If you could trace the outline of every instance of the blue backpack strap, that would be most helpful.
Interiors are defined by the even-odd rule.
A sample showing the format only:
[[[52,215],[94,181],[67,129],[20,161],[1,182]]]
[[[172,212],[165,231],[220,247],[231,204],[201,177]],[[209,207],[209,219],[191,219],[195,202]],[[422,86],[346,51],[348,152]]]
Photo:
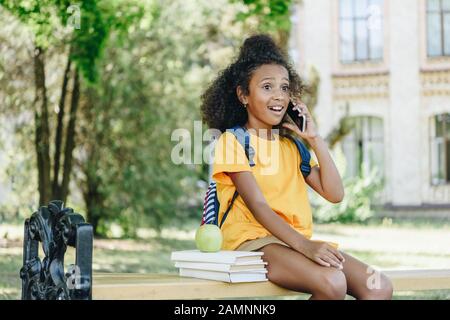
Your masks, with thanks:
[[[250,144],[250,135],[246,128],[237,125],[231,128],[232,129],[227,129],[227,132],[231,132],[242,146],[244,148],[246,156],[249,161],[249,165],[252,167],[255,166],[254,159],[255,152],[253,148]],[[227,217],[227,216],[239,194],[238,194],[237,189],[234,193],[230,203],[221,220],[220,223],[218,222],[219,206],[217,201],[215,209],[216,209],[215,214],[215,224],[216,222],[220,229]],[[217,200],[217,196],[214,198]]]
[[[237,189],[233,195],[231,202],[229,206],[225,212],[221,220],[220,224],[218,224],[219,228],[221,228],[228,214],[231,209],[232,206],[238,195]],[[218,221],[218,213],[217,216],[217,220],[215,221]]]
[[[254,159],[255,152],[253,148],[250,144],[250,135],[248,131],[245,127],[242,127],[237,125],[237,126],[232,127],[231,129],[227,129],[227,131],[232,133],[236,138],[240,144],[241,144],[245,151],[246,156],[249,162],[250,167],[251,167],[255,166]]]
[[[303,143],[302,143],[297,139],[293,137],[289,136],[289,137],[295,144],[300,154],[301,160],[300,169],[305,179],[309,174],[310,174],[311,170],[310,162],[311,156],[309,151]]]

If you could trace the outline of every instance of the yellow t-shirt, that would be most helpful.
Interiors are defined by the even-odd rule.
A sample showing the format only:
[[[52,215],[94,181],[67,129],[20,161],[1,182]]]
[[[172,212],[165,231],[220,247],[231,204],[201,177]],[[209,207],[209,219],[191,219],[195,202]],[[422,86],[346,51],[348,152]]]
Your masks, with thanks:
[[[309,239],[311,238],[313,226],[311,209],[307,194],[307,185],[299,168],[301,161],[300,155],[296,146],[290,139],[275,135],[275,140],[272,141],[258,137],[254,132],[250,132],[250,145],[254,148],[255,154],[254,158],[255,166],[250,166],[243,147],[232,133],[228,132],[223,133],[217,141],[214,150],[214,159],[212,176],[217,184],[217,193],[220,204],[219,215],[219,223],[228,206],[236,189],[231,179],[226,172],[251,171],[269,206],[276,213],[297,231]],[[235,201],[222,227],[222,231],[224,239],[222,250],[234,250],[245,241],[259,238],[271,235],[269,231],[256,220],[239,195]],[[311,167],[317,166],[316,161],[311,157]]]

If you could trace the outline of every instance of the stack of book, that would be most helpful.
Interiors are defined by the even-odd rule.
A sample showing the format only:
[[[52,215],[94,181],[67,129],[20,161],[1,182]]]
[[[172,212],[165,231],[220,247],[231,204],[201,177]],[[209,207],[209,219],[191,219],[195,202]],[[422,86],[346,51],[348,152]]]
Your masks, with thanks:
[[[263,252],[241,251],[230,251],[222,250],[214,253],[204,252],[197,250],[172,251],[171,260],[175,262],[175,267],[179,268],[179,274],[180,276],[229,282],[249,282],[266,281],[268,280],[266,275],[267,271],[265,267],[266,263],[262,259]]]

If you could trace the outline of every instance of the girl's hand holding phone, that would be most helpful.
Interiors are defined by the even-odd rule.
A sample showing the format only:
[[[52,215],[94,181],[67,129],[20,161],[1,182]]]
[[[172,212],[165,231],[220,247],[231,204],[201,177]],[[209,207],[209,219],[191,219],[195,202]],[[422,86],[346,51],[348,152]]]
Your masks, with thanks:
[[[303,139],[308,140],[316,138],[318,135],[316,128],[311,115],[307,107],[304,103],[291,100],[294,106],[293,110],[299,114],[305,116],[306,120],[306,129],[303,133],[298,126],[287,122],[282,123],[282,126],[293,131]],[[290,106],[287,107],[290,108]]]

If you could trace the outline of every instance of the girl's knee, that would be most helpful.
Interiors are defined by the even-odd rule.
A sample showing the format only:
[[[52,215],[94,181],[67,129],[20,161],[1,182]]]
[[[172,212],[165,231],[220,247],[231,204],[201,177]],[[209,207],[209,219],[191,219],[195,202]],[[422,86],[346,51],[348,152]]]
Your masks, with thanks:
[[[382,274],[381,281],[381,286],[379,290],[375,290],[374,294],[378,300],[391,300],[393,295],[393,285],[391,281],[386,275]]]
[[[269,281],[274,283],[280,285],[285,281],[283,276],[282,273],[278,272],[279,271],[272,269],[274,268],[268,268],[268,271],[266,275]]]
[[[343,272],[336,269],[334,270],[330,268],[330,269],[323,273],[320,278],[316,292],[313,292],[313,296],[316,293],[326,299],[340,300],[345,298],[347,290],[347,285],[346,278]]]

